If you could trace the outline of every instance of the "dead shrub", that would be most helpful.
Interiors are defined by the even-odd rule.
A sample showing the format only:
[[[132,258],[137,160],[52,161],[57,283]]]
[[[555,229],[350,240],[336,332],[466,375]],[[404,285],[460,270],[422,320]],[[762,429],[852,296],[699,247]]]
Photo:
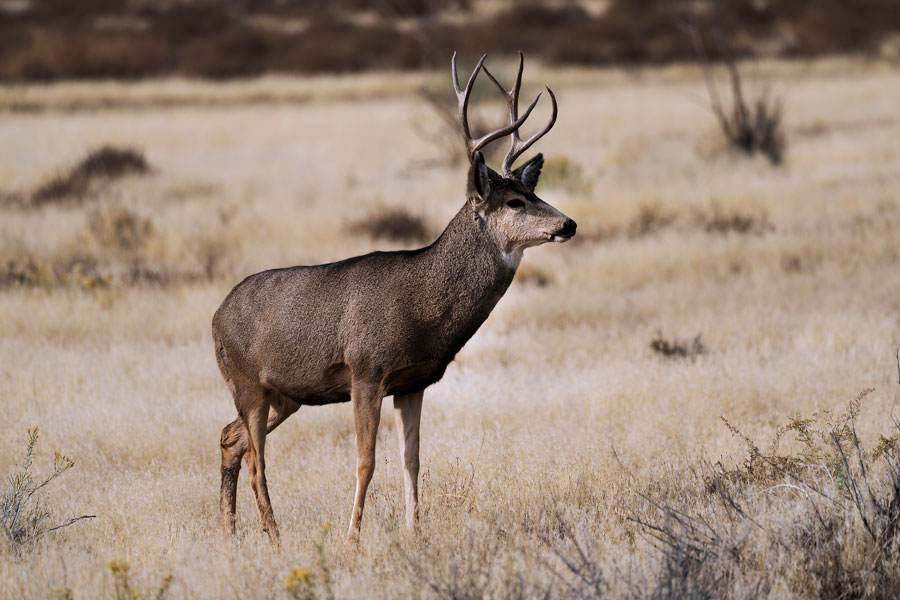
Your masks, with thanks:
[[[674,339],[666,339],[663,334],[659,329],[650,344],[651,349],[655,352],[667,358],[681,358],[694,359],[698,356],[706,353],[707,350],[701,339],[701,334],[698,333],[690,342]]]
[[[632,238],[638,238],[654,234],[671,225],[675,222],[676,216],[663,210],[658,204],[652,203],[648,203],[640,206],[637,216],[631,221],[628,227],[628,235]]]
[[[844,488],[852,474],[846,461],[846,456],[858,451],[863,468],[893,451],[897,450],[900,443],[900,431],[890,436],[881,435],[875,445],[865,453],[858,447],[859,440],[855,432],[855,422],[860,414],[863,401],[874,389],[862,390],[848,405],[846,411],[837,413],[830,410],[822,410],[805,417],[798,413],[789,416],[786,424],[777,428],[766,452],[761,451],[757,445],[724,417],[720,417],[727,428],[744,442],[747,453],[746,459],[738,469],[722,471],[731,480],[768,483],[785,476],[792,478],[802,477],[809,469],[824,465],[829,475]],[[796,450],[783,452],[782,446],[790,434]]]
[[[625,584],[626,593],[618,595],[628,598],[676,599],[681,598],[756,598],[765,596],[767,572],[756,570],[757,565],[745,559],[745,549],[753,540],[741,529],[748,515],[743,504],[746,498],[734,496],[743,490],[722,489],[721,494],[687,500],[692,496],[691,483],[696,482],[699,471],[693,469],[679,477],[679,490],[671,490],[674,499],[655,500],[649,493],[636,491],[638,509],[633,507],[623,517],[636,526],[635,536],[645,538],[657,557],[648,571],[635,577],[631,570],[624,571],[598,561],[595,546],[602,547],[603,542],[583,534],[576,535],[575,528],[569,519],[558,516],[557,538],[540,534],[540,539],[565,568],[562,572],[552,571],[568,591],[561,597],[604,599],[612,596],[610,585],[615,580]],[[710,513],[715,510],[717,501],[729,502],[730,516]],[[742,594],[733,594],[733,587],[739,577],[749,588]],[[709,468],[704,462],[700,471]]]
[[[9,261],[6,266],[0,274],[0,287],[14,287],[18,286],[29,287],[41,287],[48,288],[54,286],[58,280],[57,275],[54,270],[45,265],[40,265],[33,261],[28,261],[24,263],[18,263],[14,261]]]
[[[748,155],[759,153],[766,157],[774,166],[782,163],[786,147],[786,139],[783,126],[783,107],[780,99],[772,97],[768,89],[765,89],[749,102],[745,97],[743,83],[733,55],[719,42],[719,53],[730,79],[732,104],[729,110],[724,107],[715,82],[712,69],[701,31],[698,26],[680,22],[680,28],[689,35],[694,45],[697,59],[703,71],[710,102],[710,107],[718,123],[720,130],[729,146]]]
[[[788,425],[778,429],[768,454],[763,454],[756,445],[723,418],[730,430],[744,439],[749,451],[742,475],[758,477],[759,466],[765,466],[766,475],[777,475],[784,483],[774,486],[794,490],[806,498],[808,508],[802,523],[788,531],[788,537],[779,541],[799,559],[802,589],[815,589],[819,597],[894,598],[900,591],[900,449],[900,423],[894,418],[894,435],[880,435],[876,444],[865,450],[855,428],[863,399],[874,390],[866,389],[849,402],[846,412],[835,414],[827,410],[806,419],[798,415],[790,417]],[[786,431],[795,432],[800,449],[800,456],[777,454],[779,442]],[[849,541],[856,542],[858,550],[849,554],[845,548]],[[900,357],[897,357],[898,384],[900,384]],[[724,471],[721,477],[733,477],[735,472]],[[778,478],[763,479],[766,484],[776,483]]]
[[[111,281],[111,275],[100,270],[95,261],[89,258],[73,258],[68,260],[55,262],[51,264],[41,263],[31,259],[21,262],[9,261],[4,268],[0,269],[0,289],[7,287],[22,287],[52,289],[61,286],[67,286],[81,288],[87,290],[98,288],[108,287]]]
[[[381,210],[365,218],[350,224],[348,228],[352,233],[365,235],[375,240],[386,240],[394,242],[413,243],[426,243],[433,240],[433,235],[425,220],[421,217],[413,214],[402,208],[396,207]]]
[[[732,479],[727,472],[704,463],[701,470],[709,504],[700,509],[682,500],[657,502],[645,494],[638,494],[660,517],[654,520],[638,514],[629,517],[662,556],[652,597],[761,597],[769,593],[771,573],[786,569],[794,569],[794,592],[811,591],[819,598],[894,598],[900,590],[898,547],[900,543],[900,462],[895,435],[881,440],[871,452],[863,449],[854,425],[864,391],[830,427],[830,442],[825,430],[808,437],[810,419],[793,418],[791,427],[797,429],[806,449],[812,446],[825,453],[826,460],[780,455],[777,461],[765,456],[749,441],[754,459],[764,461],[777,476],[762,480]],[[781,489],[804,498],[787,528],[777,522],[785,507],[770,493]],[[765,502],[752,508],[759,489],[755,484],[769,486]],[[753,552],[752,538],[762,538],[756,547],[773,548],[768,553]],[[884,464],[880,477],[874,470],[876,459]],[[734,588],[738,576],[742,577],[740,593]],[[805,464],[808,468],[794,469],[797,464]]]
[[[603,567],[593,556],[592,540],[583,531],[579,531],[557,511],[552,533],[538,533],[538,539],[564,567],[562,574],[553,568],[552,564],[545,565],[554,576],[564,582],[567,589],[563,597],[587,599],[604,599],[609,597],[609,582]]]
[[[707,233],[723,235],[731,233],[746,235],[750,234],[761,235],[774,229],[764,212],[756,215],[737,211],[727,212],[716,205],[708,212],[698,212],[695,216],[695,223]]]
[[[149,285],[155,287],[167,287],[179,281],[188,282],[197,281],[201,279],[193,274],[186,274],[158,265],[152,265],[142,261],[135,261],[125,267],[119,275],[118,279],[122,285],[129,286]]]
[[[654,521],[634,514],[627,518],[639,526],[641,532],[662,556],[653,576],[644,584],[646,597],[657,598],[696,598],[712,600],[723,597],[723,592],[730,587],[740,566],[740,557],[745,541],[733,532],[728,522],[711,524],[709,519],[693,516],[669,503],[657,503],[645,494],[638,495],[655,510],[662,519]]]
[[[34,192],[31,197],[33,204],[39,206],[63,199],[80,198],[86,193],[89,181],[83,178],[73,177],[71,173],[58,173],[40,185]]]
[[[635,490],[639,505],[630,505],[624,517],[636,526],[634,533],[646,540],[656,558],[647,575],[600,562],[590,545],[605,542],[574,533],[573,520],[559,517],[558,536],[538,536],[566,568],[554,573],[568,590],[564,597],[609,598],[604,570],[625,585],[624,598],[724,598],[747,599],[781,595],[827,598],[897,598],[900,590],[900,421],[893,419],[893,434],[879,436],[874,444],[864,447],[855,427],[864,398],[873,390],[864,390],[842,411],[821,411],[809,417],[794,415],[777,430],[767,452],[723,418],[726,427],[744,441],[749,458],[734,469],[703,460],[668,479],[674,483],[670,488],[653,483],[647,491]],[[793,447],[781,448],[787,434],[792,434]],[[900,385],[900,355],[896,355],[898,382]]]
[[[13,556],[19,557],[38,540],[47,534],[67,527],[79,521],[95,518],[95,514],[70,518],[56,525],[51,524],[52,513],[41,501],[40,491],[75,465],[75,460],[57,451],[54,457],[52,470],[49,475],[36,477],[33,468],[34,451],[39,435],[38,426],[28,428],[25,455],[21,466],[16,465],[8,477],[8,485],[0,496],[0,533],[4,534],[5,546]]]
[[[127,147],[121,148],[113,146],[103,146],[98,149],[91,151],[73,170],[74,175],[87,178],[104,177],[112,179],[131,174],[141,174],[150,171],[142,150]]]
[[[128,147],[103,146],[90,152],[72,168],[56,175],[38,187],[31,195],[32,204],[38,206],[62,200],[79,199],[87,194],[92,183],[99,180],[114,180],[129,175],[147,173],[150,168],[141,150]]]
[[[122,205],[114,205],[109,207],[101,207],[91,212],[88,217],[88,230],[91,237],[103,247],[127,253],[134,253],[142,249],[149,238],[156,233],[151,220],[140,216]]]

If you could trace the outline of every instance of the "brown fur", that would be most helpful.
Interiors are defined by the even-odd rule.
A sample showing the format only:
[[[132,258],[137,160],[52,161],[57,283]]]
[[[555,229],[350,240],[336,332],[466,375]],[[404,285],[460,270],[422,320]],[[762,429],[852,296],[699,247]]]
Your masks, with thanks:
[[[217,361],[235,401],[239,417],[222,430],[221,523],[233,532],[237,477],[244,457],[263,528],[275,542],[278,535],[266,484],[264,452],[266,435],[302,406],[351,401],[356,425],[357,485],[348,536],[356,536],[375,462],[375,444],[383,396],[393,395],[403,460],[408,524],[415,524],[417,507],[418,435],[423,389],[440,379],[450,361],[480,326],[510,285],[524,249],[550,240],[563,241],[575,234],[575,223],[533,194],[543,160],[540,154],[507,178],[487,168],[480,152],[475,152],[468,178],[467,201],[434,244],[414,251],[377,252],[325,265],[269,270],[250,276],[234,288],[213,316],[212,328]]]

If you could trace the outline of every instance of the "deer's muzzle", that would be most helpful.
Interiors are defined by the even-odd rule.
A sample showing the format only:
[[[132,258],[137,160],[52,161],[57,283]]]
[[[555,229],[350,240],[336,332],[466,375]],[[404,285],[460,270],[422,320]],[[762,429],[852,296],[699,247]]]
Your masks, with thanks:
[[[575,221],[569,218],[567,218],[562,228],[557,231],[552,233],[548,232],[543,233],[545,237],[548,241],[555,242],[559,242],[559,243],[567,241],[575,235],[577,225]]]

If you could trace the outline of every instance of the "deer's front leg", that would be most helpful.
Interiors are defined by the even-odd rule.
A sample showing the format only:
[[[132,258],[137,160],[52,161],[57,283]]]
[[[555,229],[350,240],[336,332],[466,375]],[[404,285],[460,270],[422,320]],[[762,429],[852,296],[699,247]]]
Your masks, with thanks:
[[[418,497],[417,490],[419,467],[419,435],[421,411],[424,391],[420,391],[410,394],[394,397],[395,419],[400,448],[400,454],[403,461],[406,515],[407,526],[411,529],[415,529],[418,519]]]
[[[357,481],[354,505],[347,534],[348,540],[355,540],[358,536],[367,488],[374,472],[376,439],[380,416],[383,394],[380,384],[375,384],[354,380],[351,389],[351,399],[354,411],[356,434],[357,458]]]

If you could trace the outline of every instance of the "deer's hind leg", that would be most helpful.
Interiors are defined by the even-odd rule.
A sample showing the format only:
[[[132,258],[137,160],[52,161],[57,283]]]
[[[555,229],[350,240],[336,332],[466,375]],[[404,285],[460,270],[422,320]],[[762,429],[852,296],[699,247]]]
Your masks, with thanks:
[[[235,520],[237,485],[242,459],[247,459],[250,464],[251,457],[247,452],[249,445],[249,437],[243,418],[239,416],[236,420],[226,426],[222,431],[220,443],[222,456],[221,471],[220,510],[220,520],[223,527],[233,534],[235,530]],[[288,397],[282,394],[270,394],[270,398],[266,431],[270,433],[287,418],[299,409],[299,405]]]
[[[254,394],[250,401],[239,409],[242,417],[247,434],[248,457],[247,457],[250,485],[254,495],[263,529],[269,536],[270,540],[274,543],[278,542],[278,532],[269,496],[265,474],[265,446],[269,409],[273,394],[278,393],[260,389],[258,394]]]
[[[223,528],[234,534],[235,528],[236,498],[237,483],[240,471],[241,461],[247,449],[247,436],[243,420],[239,417],[223,428],[220,439],[221,457],[220,517],[220,522]]]

